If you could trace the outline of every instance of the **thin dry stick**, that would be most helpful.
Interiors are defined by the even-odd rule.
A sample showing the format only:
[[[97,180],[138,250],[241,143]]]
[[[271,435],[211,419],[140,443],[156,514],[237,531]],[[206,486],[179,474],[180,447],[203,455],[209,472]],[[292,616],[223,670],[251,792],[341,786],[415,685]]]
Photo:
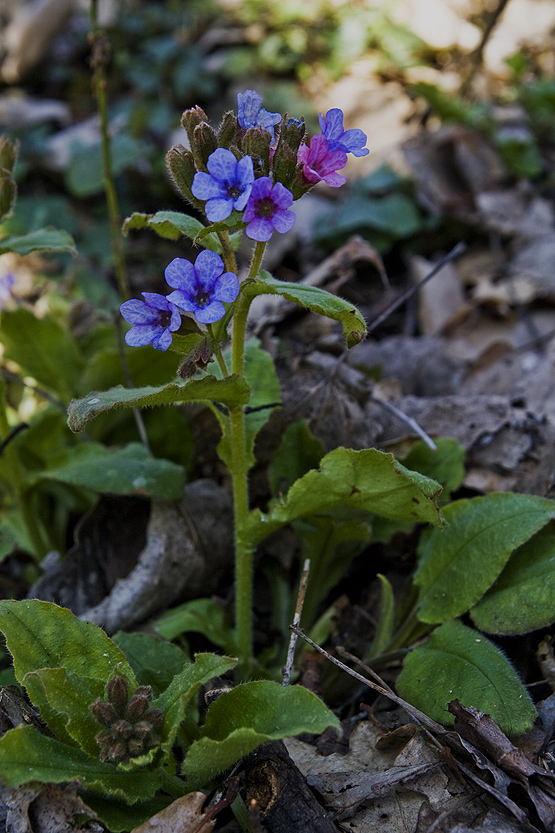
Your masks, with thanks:
[[[369,399],[374,403],[384,408],[411,427],[414,432],[418,434],[421,438],[432,451],[437,451],[437,446],[431,438],[416,421],[392,404],[386,401],[370,396]]]
[[[290,681],[294,658],[298,635],[293,629],[299,627],[307,586],[310,568],[310,559],[306,558],[304,563],[300,581],[295,612],[287,657],[286,664],[283,670],[283,676],[282,685],[285,686],[289,685]]]

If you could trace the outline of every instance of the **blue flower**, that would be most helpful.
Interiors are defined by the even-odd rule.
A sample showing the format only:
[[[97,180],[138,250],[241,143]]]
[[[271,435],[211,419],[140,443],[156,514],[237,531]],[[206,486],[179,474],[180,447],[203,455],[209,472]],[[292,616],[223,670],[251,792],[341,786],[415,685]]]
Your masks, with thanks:
[[[209,173],[199,172],[195,174],[191,190],[194,196],[202,200],[207,200],[205,208],[206,215],[209,221],[216,222],[226,219],[234,209],[242,211],[247,203],[254,180],[253,163],[251,157],[245,156],[238,161],[232,151],[222,148],[218,148],[208,157],[207,166]]]
[[[15,280],[13,273],[9,272],[0,278],[0,309],[3,309],[5,305],[12,297],[12,290]]]
[[[246,229],[247,236],[256,241],[265,242],[271,238],[274,229],[280,233],[287,232],[294,224],[296,217],[292,211],[286,210],[293,204],[293,194],[280,183],[273,184],[270,177],[260,177],[254,183],[246,209],[243,216],[243,221],[249,223]]]
[[[274,141],[274,126],[280,122],[282,116],[278,113],[271,113],[261,107],[262,100],[262,96],[258,93],[252,90],[246,90],[245,93],[238,93],[238,121],[240,126],[246,129],[257,127],[261,127],[269,131]]]
[[[167,350],[172,340],[172,333],[180,327],[181,317],[176,305],[170,302],[163,296],[157,293],[143,292],[144,302],[137,299],[126,301],[120,307],[121,314],[132,326],[125,336],[126,343],[131,346],[142,346],[151,343],[156,350]]]
[[[165,268],[165,276],[167,283],[176,289],[168,296],[168,300],[187,312],[193,312],[199,322],[207,324],[213,323],[221,319],[226,312],[222,302],[234,302],[239,292],[239,283],[236,275],[231,272],[224,272],[224,263],[219,255],[209,250],[203,250],[197,257],[194,266],[188,259],[176,258]]]
[[[322,133],[328,141],[329,151],[341,150],[347,153],[353,153],[353,155],[358,157],[367,155],[370,151],[365,147],[367,140],[367,136],[361,129],[350,129],[345,131],[343,128],[343,112],[338,108],[327,110],[326,117],[319,113],[319,120]]]

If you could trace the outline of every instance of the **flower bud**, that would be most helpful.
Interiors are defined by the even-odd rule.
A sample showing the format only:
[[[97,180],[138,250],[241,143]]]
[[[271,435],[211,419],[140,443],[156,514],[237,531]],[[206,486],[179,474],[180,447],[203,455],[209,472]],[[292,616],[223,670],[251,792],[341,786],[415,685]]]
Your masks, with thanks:
[[[89,708],[95,720],[102,725],[109,726],[117,719],[117,716],[114,708],[110,703],[97,699]]]
[[[128,737],[133,733],[134,729],[133,725],[129,722],[125,720],[118,720],[112,724],[111,728],[112,736],[118,739],[124,739]]]
[[[182,145],[176,145],[169,150],[166,156],[166,163],[172,179],[174,183],[185,199],[198,208],[202,208],[202,203],[195,198],[191,191],[191,187],[196,171],[193,154]]]
[[[272,137],[269,131],[261,127],[255,127],[247,130],[243,138],[242,145],[244,151],[246,155],[251,156],[256,170],[257,169],[265,175],[269,175],[270,159],[270,146],[272,141]]]
[[[188,135],[191,146],[193,145],[193,136],[195,128],[202,122],[206,122],[208,118],[205,112],[198,105],[193,108],[188,109],[182,114],[181,123]]]
[[[272,166],[274,182],[281,182],[287,189],[292,190],[291,185],[294,180],[298,163],[297,158],[297,153],[285,142],[280,139],[273,158]]]
[[[116,675],[108,681],[106,688],[106,693],[108,701],[112,704],[117,714],[122,715],[127,704],[128,696],[128,683],[126,679],[118,675]]]
[[[158,728],[163,725],[164,717],[164,712],[160,709],[149,709],[144,716],[149,722],[153,727]]]
[[[16,199],[17,189],[15,182],[8,171],[0,168],[0,222],[10,214]]]
[[[191,145],[197,167],[204,169],[210,155],[215,151],[218,146],[217,136],[213,128],[206,122],[202,122],[194,129],[193,138]]]
[[[105,755],[104,760],[111,761],[115,763],[125,761],[127,758],[127,749],[126,745],[124,741],[117,741],[103,754]]]
[[[217,134],[218,146],[230,149],[231,145],[235,143],[238,130],[238,121],[233,111],[227,111],[224,115],[218,129]]]
[[[144,715],[149,706],[149,699],[144,694],[135,692],[129,701],[125,710],[125,717],[134,722]]]
[[[152,726],[149,722],[145,721],[139,721],[133,728],[133,733],[135,738],[143,739],[152,731]]]
[[[0,138],[0,168],[2,168],[9,172],[12,172],[17,155],[17,144],[10,141],[7,135],[3,134]]]

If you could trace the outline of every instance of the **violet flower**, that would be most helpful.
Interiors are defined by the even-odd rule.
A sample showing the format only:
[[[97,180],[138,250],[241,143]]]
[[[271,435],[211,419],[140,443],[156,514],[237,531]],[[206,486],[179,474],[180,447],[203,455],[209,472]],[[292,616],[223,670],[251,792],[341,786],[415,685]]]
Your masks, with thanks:
[[[125,342],[130,346],[142,346],[151,343],[154,348],[160,350],[167,350],[172,340],[172,333],[180,327],[181,317],[177,306],[170,302],[163,296],[157,293],[143,292],[144,301],[134,299],[124,302],[120,307],[121,313],[125,320],[134,325],[125,335]]]
[[[230,150],[223,148],[218,148],[208,157],[207,166],[209,173],[197,172],[194,177],[191,189],[194,196],[202,200],[207,200],[205,208],[206,216],[210,222],[219,222],[229,217],[233,209],[240,211],[244,209],[250,195],[254,178],[253,163],[251,157],[245,156],[238,161],[235,156]]]
[[[319,113],[319,120],[322,133],[328,141],[330,151],[336,150],[340,150],[358,157],[368,155],[369,149],[365,148],[367,137],[365,133],[359,129],[355,129],[343,130],[343,112],[338,108],[327,110],[326,117]]]
[[[168,284],[176,289],[167,296],[169,301],[185,311],[193,313],[200,323],[211,324],[221,319],[226,312],[222,302],[234,302],[239,292],[239,283],[236,275],[232,272],[224,272],[224,263],[219,255],[209,250],[204,250],[197,256],[194,266],[188,259],[176,258],[165,268],[165,277]]]
[[[340,149],[330,150],[328,141],[325,136],[319,134],[311,137],[310,146],[301,143],[298,152],[298,159],[303,165],[303,175],[310,183],[316,183],[322,180],[332,187],[338,187],[346,183],[346,178],[336,171],[347,164],[347,154]]]
[[[238,93],[238,122],[241,127],[247,129],[255,127],[261,127],[269,131],[274,142],[274,126],[280,122],[282,116],[278,113],[271,113],[261,107],[262,100],[262,96],[254,90],[247,90],[243,93]]]
[[[9,272],[0,277],[0,309],[3,309],[6,303],[12,299],[12,291],[15,281],[15,277],[13,273]]]
[[[292,227],[296,219],[295,214],[287,209],[293,204],[293,194],[280,183],[272,184],[271,177],[261,177],[255,180],[243,217],[244,222],[250,223],[246,229],[247,236],[259,242],[264,242],[270,239],[274,230],[280,233],[285,233]]]

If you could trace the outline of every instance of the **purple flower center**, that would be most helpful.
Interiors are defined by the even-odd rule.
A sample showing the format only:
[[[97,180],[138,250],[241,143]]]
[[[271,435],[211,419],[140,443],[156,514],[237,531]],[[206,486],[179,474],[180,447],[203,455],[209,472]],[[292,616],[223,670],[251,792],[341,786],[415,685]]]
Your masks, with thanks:
[[[271,219],[275,214],[278,209],[278,207],[270,196],[268,196],[256,202],[256,211],[259,217]]]
[[[166,328],[170,326],[171,320],[171,311],[167,311],[161,310],[158,314],[158,322],[161,327]]]
[[[227,193],[229,198],[235,201],[240,197],[243,191],[239,185],[235,184],[228,186]]]
[[[198,307],[203,307],[210,302],[211,298],[210,292],[205,290],[199,289],[197,293],[195,298],[195,302]]]

